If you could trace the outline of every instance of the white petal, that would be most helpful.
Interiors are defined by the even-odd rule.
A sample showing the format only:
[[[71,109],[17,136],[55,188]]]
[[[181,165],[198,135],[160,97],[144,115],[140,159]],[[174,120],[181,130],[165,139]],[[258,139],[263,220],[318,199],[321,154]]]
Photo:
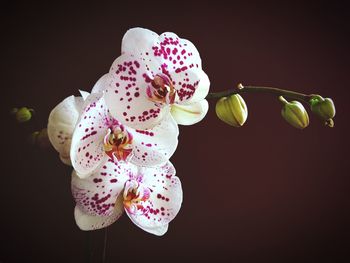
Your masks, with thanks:
[[[179,38],[175,33],[166,32],[159,37],[159,41],[152,46],[151,60],[156,64],[162,65],[162,69],[163,73],[168,75],[171,79],[177,92],[178,97],[182,103],[185,103],[192,98],[201,80],[202,75],[201,60],[198,52],[194,45],[188,40]]]
[[[60,155],[59,156],[61,161],[65,164],[69,166],[72,166],[71,161],[69,156],[67,159],[67,157]]]
[[[70,154],[72,164],[79,177],[83,178],[88,176],[92,172],[104,161],[106,161],[107,156],[105,154],[103,147],[103,139],[107,132],[110,119],[102,94],[98,93],[93,93],[86,99],[86,103],[82,114],[78,122],[72,138],[72,142]]]
[[[109,226],[119,219],[119,217],[124,213],[122,200],[120,200],[116,205],[114,210],[112,214],[108,216],[93,216],[85,213],[77,206],[75,207],[74,214],[75,220],[77,225],[80,229],[85,231],[101,229]]]
[[[125,54],[115,60],[110,70],[110,75],[112,80],[105,94],[106,103],[113,117],[117,119],[124,124],[130,127],[138,129],[143,129],[152,127],[158,123],[166,113],[167,109],[164,105],[160,105],[152,102],[147,95],[147,88],[155,75],[154,71],[157,69],[157,65],[155,65],[151,62],[147,63],[138,58]]]
[[[106,74],[105,74],[101,77],[100,78],[96,83],[92,89],[91,93],[98,93],[105,92],[110,83],[111,79],[108,73]]]
[[[110,160],[109,160],[86,179],[82,179],[77,176],[75,171],[73,171],[71,185],[72,193],[78,207],[85,213],[91,215],[104,216],[108,216],[113,212],[114,206],[118,197],[123,191],[125,183],[132,175],[136,173],[137,168],[129,163],[121,162],[117,164]]]
[[[190,65],[193,63],[193,65],[194,63],[196,68],[202,68],[202,63],[199,52],[198,51],[194,44],[190,41],[186,39],[181,39],[181,44],[183,44],[185,51],[186,49],[186,54],[191,54],[185,62],[186,62]],[[189,62],[190,60],[190,63],[187,62]]]
[[[210,86],[210,81],[207,75],[204,71],[200,70],[201,71],[198,71],[199,78],[199,82],[194,94],[193,95],[191,99],[187,102],[190,103],[197,102],[202,100],[205,99],[208,94]]]
[[[126,213],[133,223],[141,229],[148,233],[153,234],[157,236],[162,236],[167,232],[169,225],[169,224],[162,225],[158,227],[144,227],[138,224],[138,222],[134,220],[134,218],[129,215],[126,210]]]
[[[208,107],[209,107],[207,100],[204,99],[204,100],[190,104],[186,105],[182,105],[176,104],[172,105],[171,109],[171,113],[174,118],[178,124],[185,125],[191,125],[197,123],[203,119],[208,111]]]
[[[83,106],[83,98],[79,97],[70,96],[65,99],[54,108],[51,112],[49,117],[47,131],[48,129],[48,136],[50,141],[53,146],[59,153],[64,158],[69,158],[69,153],[72,135],[73,132]]]
[[[68,140],[70,141],[68,141],[64,144],[64,148],[62,148],[62,150],[59,154],[59,156],[62,162],[67,165],[72,166],[70,158],[70,151],[71,143],[71,139]]]
[[[84,101],[86,100],[86,99],[90,94],[90,93],[85,91],[79,90],[79,92],[81,95]]]
[[[177,147],[179,130],[177,124],[169,113],[166,118],[157,125],[151,129],[143,130],[129,130],[133,135],[133,154],[130,162],[140,166],[151,166],[158,165],[167,161],[168,161],[175,151]]]
[[[182,39],[174,33],[170,32],[165,32],[160,35],[158,42],[153,46],[153,50],[158,52],[154,52],[154,54],[160,53],[159,59],[160,58],[162,59],[162,63],[166,63],[170,70],[172,66],[173,67],[182,67],[184,66],[197,68],[201,69],[202,64],[200,56],[198,51],[191,41],[186,39]],[[161,51],[164,50],[165,52]]]
[[[167,164],[161,167],[153,168],[144,168],[139,171],[139,174],[143,175],[141,183],[144,186],[150,189],[150,196],[148,200],[140,203],[143,207],[143,214],[131,213],[126,209],[128,215],[136,225],[146,230],[152,229],[164,226],[174,219],[180,209],[182,202],[182,190],[181,183],[178,177],[175,176],[175,169],[169,161]]]
[[[154,42],[158,40],[158,34],[150,30],[137,27],[139,28],[133,28],[128,30],[125,34],[122,40],[122,54],[127,53],[132,54],[135,56],[143,56],[146,51],[150,49]]]

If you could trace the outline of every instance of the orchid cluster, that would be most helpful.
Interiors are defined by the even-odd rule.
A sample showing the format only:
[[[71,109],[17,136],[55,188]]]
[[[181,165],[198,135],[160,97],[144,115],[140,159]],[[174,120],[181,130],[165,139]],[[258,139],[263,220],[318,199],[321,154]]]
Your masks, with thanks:
[[[77,225],[83,230],[92,230],[104,228],[112,224],[125,212],[134,224],[147,232],[161,236],[167,232],[168,226],[180,210],[183,194],[180,180],[175,174],[175,168],[169,160],[177,148],[179,131],[178,124],[185,125],[195,124],[203,119],[208,110],[208,103],[205,98],[208,94],[210,82],[202,67],[201,58],[195,46],[188,40],[179,38],[176,34],[167,32],[160,35],[144,28],[133,28],[126,32],[122,41],[121,54],[113,63],[108,73],[100,78],[90,92],[82,91],[79,97],[71,96],[65,99],[54,108],[50,114],[47,129],[50,142],[57,151],[62,162],[73,167],[71,187],[76,204],[74,214]]]
[[[215,110],[219,119],[233,127],[242,127],[248,118],[248,108],[240,94],[254,92],[276,94],[283,105],[281,113],[283,118],[295,128],[304,129],[310,124],[308,114],[300,101],[310,106],[312,112],[328,127],[334,127],[335,106],[332,99],[315,94],[305,94],[276,88],[238,85],[237,88],[215,93],[209,93],[210,80],[203,70],[200,56],[195,46],[188,40],[179,38],[176,34],[167,32],[160,35],[144,28],[134,28],[127,31],[122,40],[121,54],[112,64],[109,71],[98,80],[90,92],[80,91],[80,97],[71,96],[65,99],[54,108],[50,114],[47,129],[47,134],[52,146],[58,151],[61,161],[73,167],[71,187],[76,204],[74,214],[77,225],[83,230],[91,230],[105,228],[113,223],[125,212],[134,224],[147,232],[157,235],[166,234],[169,224],[179,212],[182,201],[182,189],[180,180],[175,174],[175,168],[169,160],[177,148],[179,131],[178,125],[191,125],[203,120],[208,110],[208,103],[206,99],[217,99]],[[33,110],[24,107],[12,111],[19,123],[30,120]],[[34,133],[38,142],[46,134],[42,131]],[[297,100],[288,102],[284,97]]]

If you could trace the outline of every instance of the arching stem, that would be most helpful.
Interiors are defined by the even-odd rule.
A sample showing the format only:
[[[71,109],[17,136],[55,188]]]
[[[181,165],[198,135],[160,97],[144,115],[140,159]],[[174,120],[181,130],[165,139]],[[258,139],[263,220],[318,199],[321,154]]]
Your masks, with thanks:
[[[316,96],[315,94],[311,94],[309,95],[293,91],[276,88],[271,87],[253,86],[243,86],[242,84],[238,84],[237,88],[215,93],[209,93],[206,98],[209,99],[216,98],[220,98],[228,96],[235,94],[252,93],[264,93],[269,94],[286,97],[286,98],[299,100],[308,103],[312,97]]]

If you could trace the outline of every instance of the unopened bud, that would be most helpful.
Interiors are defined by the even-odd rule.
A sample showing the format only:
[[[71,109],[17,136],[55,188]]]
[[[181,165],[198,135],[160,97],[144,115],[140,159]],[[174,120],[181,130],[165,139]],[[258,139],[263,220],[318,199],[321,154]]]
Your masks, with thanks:
[[[40,133],[39,131],[37,131],[33,132],[33,133],[29,135],[28,140],[29,143],[33,145],[35,145],[37,141],[37,138]]]
[[[311,111],[320,118],[325,121],[327,121],[335,116],[336,110],[335,112],[335,107],[333,102],[332,99],[328,98],[324,98],[318,95],[312,97],[310,101]]]
[[[26,108],[26,107],[19,108],[21,109],[14,108],[11,110],[11,114],[14,114],[17,121],[21,123],[27,122],[28,121],[32,118],[33,110],[31,109]]]
[[[33,132],[28,138],[28,142],[33,145],[36,145],[43,149],[45,149],[51,146],[50,142],[48,138],[47,130],[46,128],[42,129],[43,130]]]
[[[216,113],[219,119],[228,124],[235,127],[240,127],[246,122],[248,114],[248,110],[245,102],[242,97],[238,94],[235,94],[228,97],[222,97],[216,104]]]
[[[51,144],[48,137],[47,129],[45,128],[43,129],[39,132],[39,133],[37,137],[37,143],[40,148],[45,149],[51,146]]]
[[[307,127],[309,124],[309,119],[308,114],[305,109],[303,105],[299,102],[297,101],[293,101],[289,102],[286,100],[281,96],[280,95],[279,100],[284,104],[281,113],[283,117],[288,123],[294,127],[299,129],[303,129]]]

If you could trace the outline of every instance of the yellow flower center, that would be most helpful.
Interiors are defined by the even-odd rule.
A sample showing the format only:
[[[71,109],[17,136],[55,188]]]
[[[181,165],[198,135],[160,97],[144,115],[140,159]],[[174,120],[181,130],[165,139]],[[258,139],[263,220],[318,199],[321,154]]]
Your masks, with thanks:
[[[134,180],[130,180],[126,182],[123,195],[124,200],[123,201],[124,206],[130,213],[135,214],[143,214],[147,212],[147,209],[143,207],[143,202],[148,200],[150,196],[150,190],[146,187],[142,186],[138,181]]]
[[[119,162],[121,160],[126,161],[130,155],[132,151],[132,144],[133,138],[131,134],[122,126],[117,126],[115,127],[114,127],[113,131],[109,128],[106,135],[104,139],[104,150],[107,155],[112,159],[116,158]]]
[[[175,97],[176,91],[171,80],[167,75],[163,74],[157,74],[151,82],[151,84],[147,89],[147,94],[150,100],[154,102],[161,103],[173,104],[175,100]]]

